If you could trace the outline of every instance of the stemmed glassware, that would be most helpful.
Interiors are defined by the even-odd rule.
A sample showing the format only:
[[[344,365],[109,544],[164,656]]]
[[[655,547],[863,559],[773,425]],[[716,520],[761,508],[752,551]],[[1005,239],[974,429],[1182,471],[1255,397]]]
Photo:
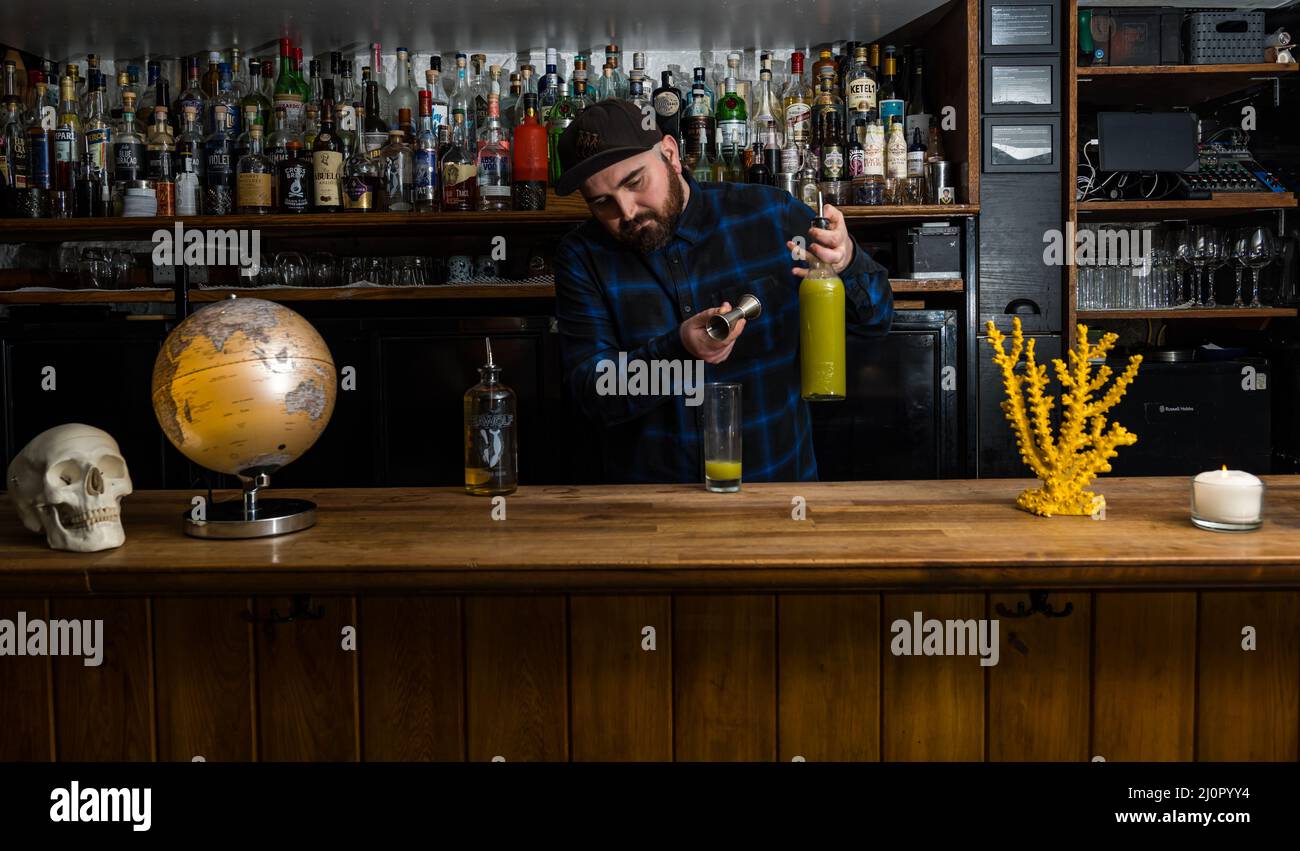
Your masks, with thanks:
[[[1222,244],[1217,226],[1198,225],[1191,228],[1191,261],[1197,272],[1193,306],[1199,307],[1205,304],[1202,300],[1205,277],[1205,267],[1210,266],[1212,270],[1219,265],[1222,248]]]
[[[1170,231],[1167,239],[1169,252],[1174,263],[1176,284],[1171,303],[1180,306],[1191,306],[1192,300],[1184,282],[1192,266],[1191,257],[1191,243],[1190,234],[1187,228]]]
[[[1235,295],[1232,307],[1240,308],[1245,306],[1242,297],[1243,275],[1248,263],[1247,252],[1250,230],[1246,228],[1240,228],[1233,233],[1231,254],[1235,271]]]
[[[1259,298],[1259,280],[1260,270],[1272,262],[1277,253],[1276,242],[1271,231],[1266,226],[1249,229],[1245,247],[1246,264],[1251,268],[1253,277],[1251,307],[1264,307]]]

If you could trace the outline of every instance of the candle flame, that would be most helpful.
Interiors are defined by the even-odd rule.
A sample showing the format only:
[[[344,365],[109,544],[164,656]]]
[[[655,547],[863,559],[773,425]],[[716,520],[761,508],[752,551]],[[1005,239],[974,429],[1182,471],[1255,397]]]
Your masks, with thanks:
[[[1226,464],[1223,464],[1221,468],[1222,471],[1226,471]]]

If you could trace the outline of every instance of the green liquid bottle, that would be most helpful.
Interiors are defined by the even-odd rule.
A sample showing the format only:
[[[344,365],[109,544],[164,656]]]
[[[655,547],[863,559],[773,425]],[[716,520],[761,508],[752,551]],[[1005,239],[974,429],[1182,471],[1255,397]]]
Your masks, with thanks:
[[[811,268],[800,284],[800,351],[802,398],[809,401],[823,401],[844,400],[846,393],[845,292],[843,282],[829,264],[810,254]],[[819,215],[812,223],[814,228],[828,229],[830,221]]]

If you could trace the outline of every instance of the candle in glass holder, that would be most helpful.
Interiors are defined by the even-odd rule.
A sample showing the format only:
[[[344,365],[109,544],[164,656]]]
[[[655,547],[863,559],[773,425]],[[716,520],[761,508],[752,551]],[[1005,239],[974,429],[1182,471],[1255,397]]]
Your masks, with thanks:
[[[1221,470],[1202,472],[1194,477],[1192,485],[1192,522],[1199,527],[1216,531],[1244,531],[1256,529],[1261,525],[1262,502],[1264,486],[1261,480],[1252,474],[1238,470],[1228,470],[1225,465]]]

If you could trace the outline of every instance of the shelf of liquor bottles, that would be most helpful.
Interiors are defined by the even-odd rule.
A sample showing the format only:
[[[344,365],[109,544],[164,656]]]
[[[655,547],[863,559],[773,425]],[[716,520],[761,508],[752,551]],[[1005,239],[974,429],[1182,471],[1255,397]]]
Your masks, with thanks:
[[[217,301],[233,295],[245,295],[277,301],[383,301],[416,300],[554,298],[555,292],[553,280],[512,281],[507,278],[488,282],[439,284],[423,286],[380,286],[374,285],[315,287],[202,287],[189,289],[189,301],[196,303]],[[173,289],[161,287],[144,287],[128,289],[63,289],[55,287],[30,286],[9,290],[0,290],[0,305],[43,304],[165,304],[174,302]],[[895,278],[890,280],[893,294],[930,296],[963,293],[965,284],[962,278],[937,278],[929,279]]]

